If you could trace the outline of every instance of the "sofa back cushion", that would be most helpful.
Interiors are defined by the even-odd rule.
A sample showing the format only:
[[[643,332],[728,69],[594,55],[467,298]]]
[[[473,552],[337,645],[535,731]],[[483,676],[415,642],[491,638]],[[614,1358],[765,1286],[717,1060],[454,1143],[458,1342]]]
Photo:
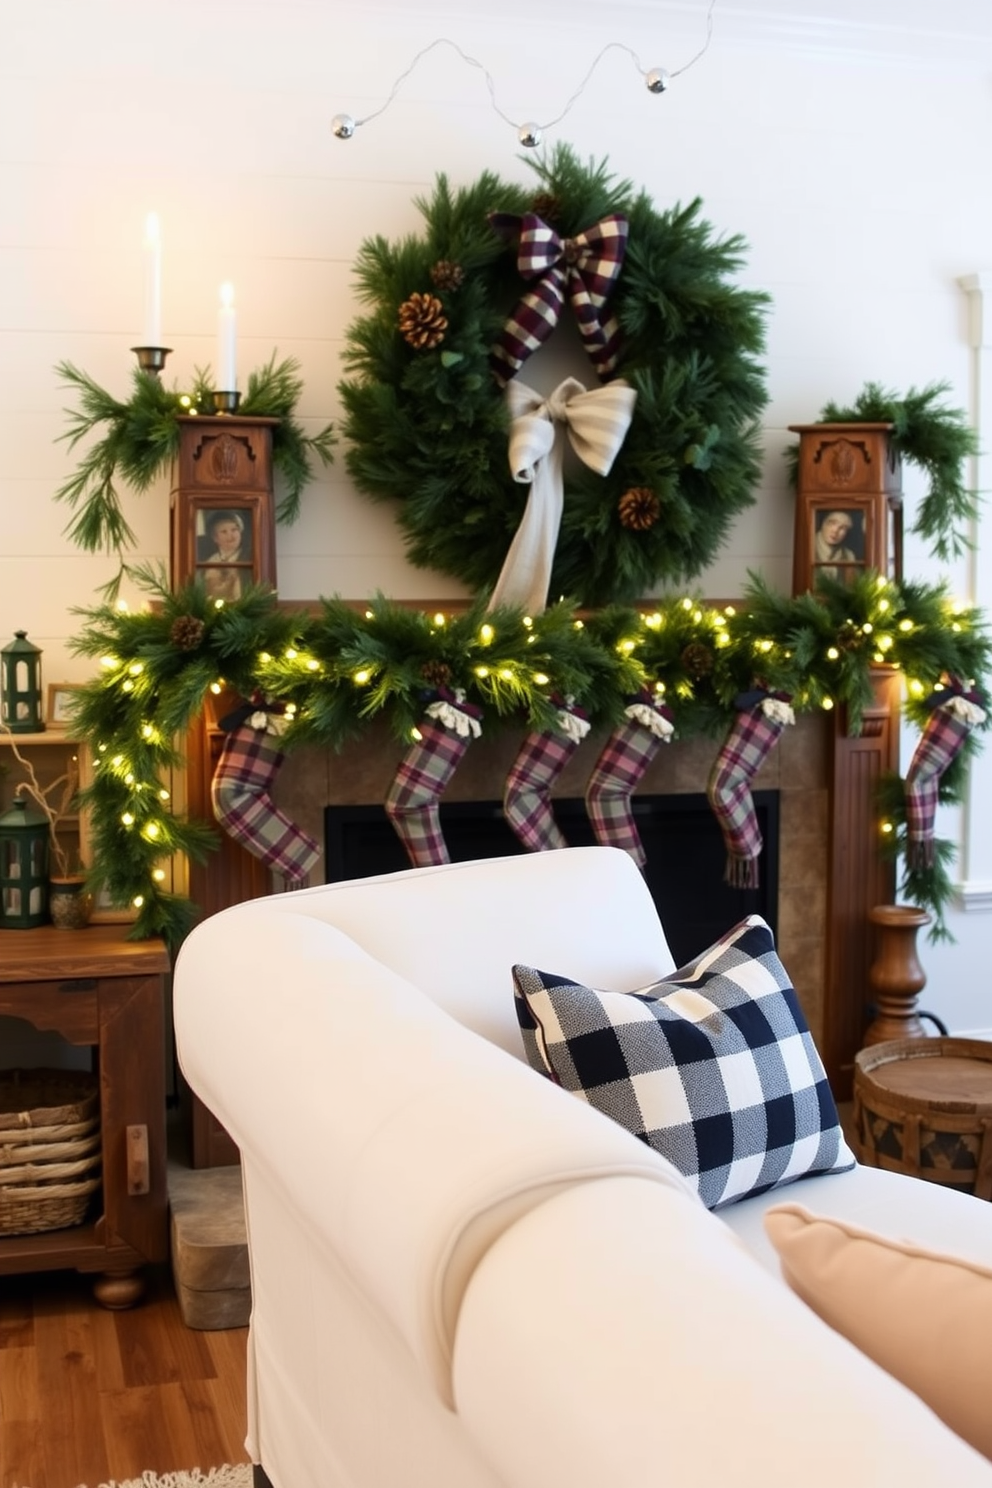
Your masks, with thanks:
[[[461,1023],[520,1059],[524,1055],[508,989],[511,964],[566,965],[589,982],[633,988],[665,974],[675,966],[653,901],[640,872],[625,851],[606,847],[589,847],[411,870],[375,878],[338,882],[266,901],[266,912],[304,913],[337,926],[379,961],[413,983]]]

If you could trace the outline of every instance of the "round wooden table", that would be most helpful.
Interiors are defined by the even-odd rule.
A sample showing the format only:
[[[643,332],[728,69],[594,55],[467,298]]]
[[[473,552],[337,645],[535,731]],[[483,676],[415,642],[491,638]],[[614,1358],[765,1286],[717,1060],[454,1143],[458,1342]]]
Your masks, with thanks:
[[[854,1096],[854,1129],[861,1162],[950,1186],[987,1200],[992,1199],[992,1042],[949,1037],[896,1039],[862,1048],[855,1057]]]

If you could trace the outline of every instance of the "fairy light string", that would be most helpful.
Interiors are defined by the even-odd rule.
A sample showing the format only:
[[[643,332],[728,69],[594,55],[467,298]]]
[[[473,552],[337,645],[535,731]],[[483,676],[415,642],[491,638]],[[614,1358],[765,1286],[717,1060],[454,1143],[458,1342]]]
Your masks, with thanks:
[[[351,139],[359,128],[384,114],[392,105],[402,85],[426,56],[440,47],[450,47],[465,64],[483,73],[492,109],[504,123],[516,130],[519,143],[528,148],[535,148],[541,144],[545,132],[559,124],[583,95],[600,63],[612,51],[622,51],[630,57],[650,93],[659,95],[667,90],[671,80],[683,75],[705,55],[711,44],[713,33],[713,14],[717,0],[710,0],[706,14],[704,41],[700,48],[681,66],[671,69],[658,66],[645,68],[636,53],[626,44],[616,41],[607,42],[596,56],[578,86],[557,115],[543,122],[515,120],[506,113],[497,100],[495,80],[481,61],[465,52],[459,44],[447,37],[436,38],[420,50],[394,82],[384,102],[376,109],[358,119],[346,112],[336,113],[331,122],[332,134],[341,141]]]

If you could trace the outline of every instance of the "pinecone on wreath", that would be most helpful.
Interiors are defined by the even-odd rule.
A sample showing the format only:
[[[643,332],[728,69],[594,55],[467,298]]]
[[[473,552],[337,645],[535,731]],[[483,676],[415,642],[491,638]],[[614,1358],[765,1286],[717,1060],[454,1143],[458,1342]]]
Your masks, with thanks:
[[[553,224],[561,215],[561,202],[559,197],[551,192],[542,191],[536,194],[533,199],[531,210],[544,221]]]
[[[630,489],[619,499],[618,510],[620,523],[631,531],[647,531],[657,522],[661,511],[660,501],[653,491],[646,487],[635,487]]]
[[[430,276],[435,287],[442,291],[449,291],[458,289],[464,281],[464,271],[461,265],[453,261],[445,259],[440,259],[431,267]]]
[[[400,331],[405,340],[417,350],[431,350],[441,343],[448,325],[440,299],[433,295],[414,292],[398,309],[398,323]]]

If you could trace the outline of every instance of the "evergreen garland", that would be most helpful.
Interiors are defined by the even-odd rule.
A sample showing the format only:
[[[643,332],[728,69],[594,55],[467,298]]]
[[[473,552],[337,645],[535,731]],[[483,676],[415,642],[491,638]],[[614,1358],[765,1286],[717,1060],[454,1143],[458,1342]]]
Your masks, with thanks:
[[[907,714],[921,725],[927,716],[923,701],[945,674],[973,681],[986,690],[992,647],[978,611],[952,605],[943,587],[892,583],[874,574],[824,590],[819,600],[778,596],[754,576],[741,604],[718,611],[696,597],[680,596],[647,611],[615,604],[588,616],[563,603],[534,618],[509,609],[488,613],[477,605],[458,615],[419,612],[378,595],[362,609],[328,598],[315,615],[284,610],[271,590],[255,587],[234,603],[211,602],[196,584],[175,593],[147,567],[136,574],[155,604],[135,613],[105,604],[88,611],[74,650],[99,662],[99,675],[76,694],[76,724],[98,768],[82,799],[92,818],[91,880],[119,905],[138,909],[133,936],[159,935],[178,945],[196,913],[191,903],[160,888],[159,862],[177,852],[199,859],[217,838],[212,826],[181,819],[161,797],[163,773],[183,762],[173,743],[199,714],[209,689],[232,689],[248,698],[259,692],[284,704],[289,722],[281,741],[288,752],[305,743],[339,749],[383,716],[398,739],[406,741],[442,685],[482,708],[484,730],[553,728],[561,699],[572,696],[599,728],[614,726],[631,697],[645,687],[663,695],[674,716],[677,737],[723,735],[733,715],[735,696],[757,684],[789,693],[797,713],[845,706],[849,731],[858,732],[874,669],[884,662],[907,674]],[[934,909],[941,934],[949,846],[938,843],[938,863],[906,880],[915,903]],[[900,848],[900,804],[882,801],[890,831],[879,836],[885,852]],[[945,794],[961,788],[964,764],[959,756],[941,784]],[[970,735],[962,757],[979,746]]]
[[[70,426],[60,437],[71,450],[97,430],[106,429],[100,438],[86,448],[75,471],[55,493],[55,500],[66,502],[73,510],[65,535],[89,553],[105,550],[121,558],[121,571],[105,590],[109,598],[115,597],[124,569],[123,550],[134,546],[135,536],[124,515],[117,484],[122,482],[140,495],[165,471],[179,452],[181,415],[214,414],[209,369],[196,371],[193,386],[187,394],[165,388],[159,378],[136,367],[132,371],[132,395],[128,401],[118,400],[68,361],[57,365],[57,374],[74,389],[79,399],[76,410],[67,410]],[[304,387],[295,358],[277,362],[275,352],[262,368],[251,372],[239,410],[242,415],[279,419],[272,432],[272,462],[283,478],[285,490],[276,507],[276,520],[290,524],[298,518],[302,491],[312,478],[312,458],[330,464],[335,436],[330,424],[313,436],[307,435],[293,414]]]
[[[945,382],[932,383],[921,389],[912,388],[903,396],[869,381],[849,407],[830,402],[821,409],[819,421],[843,423],[876,422],[892,424],[888,437],[891,449],[904,461],[918,466],[927,476],[928,487],[911,530],[931,544],[934,555],[944,562],[960,555],[971,546],[966,527],[977,517],[978,493],[966,487],[965,461],[978,452],[977,435],[963,411],[948,407],[941,401],[950,386]],[[785,452],[794,486],[798,468],[798,443]]]
[[[527,490],[508,471],[506,406],[488,364],[490,351],[524,289],[512,252],[489,226],[488,213],[537,211],[563,238],[578,234],[609,213],[623,212],[630,222],[624,265],[607,305],[622,326],[623,349],[617,373],[638,392],[633,420],[610,474],[601,478],[584,467],[568,481],[551,591],[592,606],[635,600],[662,581],[683,581],[699,573],[717,553],[737,512],[751,505],[759,472],[758,419],[767,399],[762,368],[766,295],[732,285],[746,247],[740,235],[718,240],[700,214],[700,201],[658,214],[646,194],[611,176],[604,163],[581,164],[569,146],[560,145],[544,160],[525,159],[537,176],[536,191],[485,173],[471,186],[455,190],[441,174],[431,196],[415,202],[424,220],[424,234],[389,243],[381,236],[363,242],[356,261],[358,293],[370,310],[349,327],[344,359],[348,374],[340,385],[348,440],[347,467],[360,491],[377,500],[399,500],[398,520],[413,564],[458,576],[476,594],[492,589],[523,511]],[[417,294],[439,302],[421,344],[414,345],[402,334],[400,311]],[[648,493],[642,508],[658,516],[646,525],[625,526],[620,505],[631,491]]]

